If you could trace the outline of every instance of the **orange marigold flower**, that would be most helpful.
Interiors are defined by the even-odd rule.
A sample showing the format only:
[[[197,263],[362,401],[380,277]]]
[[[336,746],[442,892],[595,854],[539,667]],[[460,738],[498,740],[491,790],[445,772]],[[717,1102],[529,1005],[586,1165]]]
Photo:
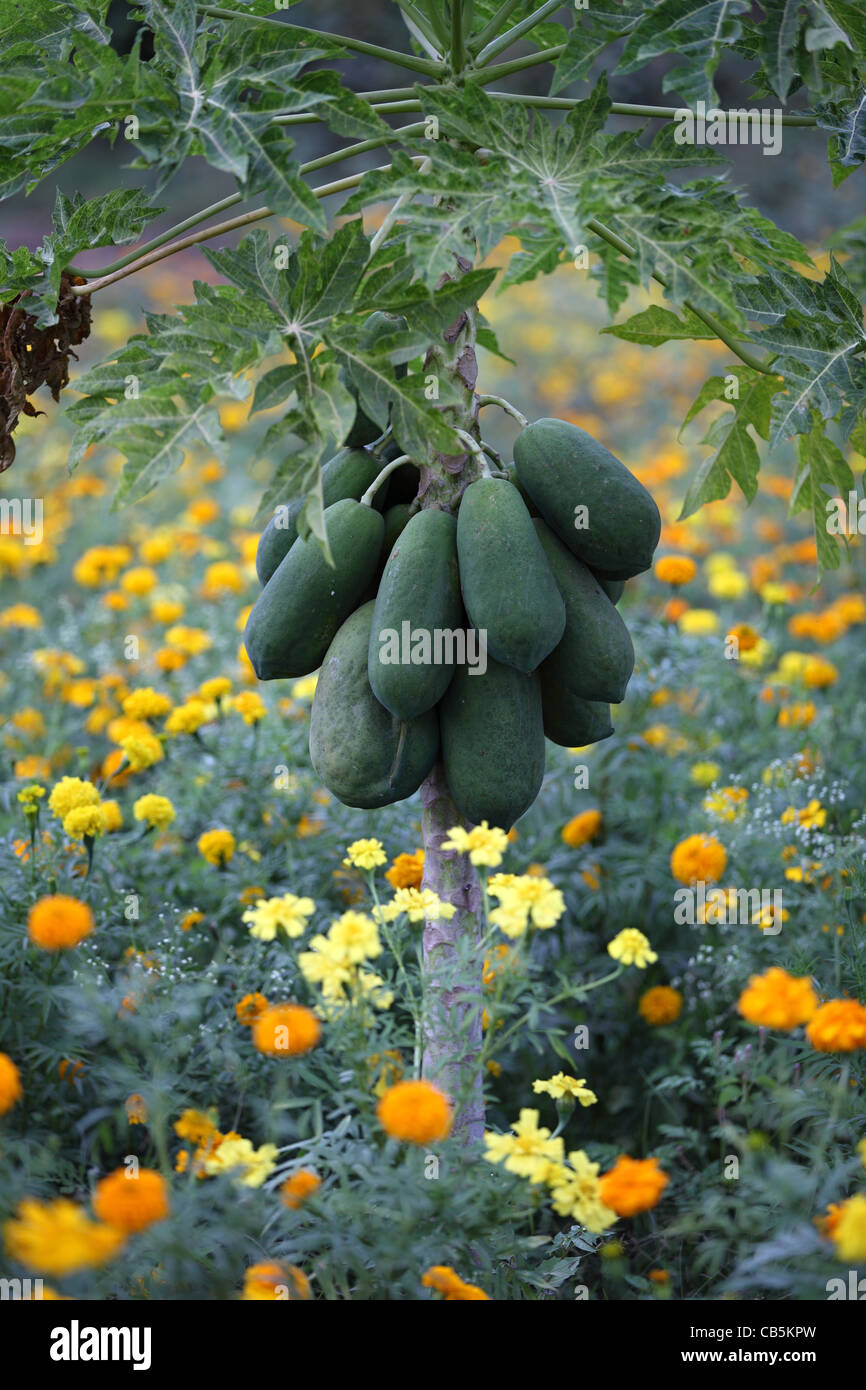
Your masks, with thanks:
[[[309,1197],[321,1186],[321,1179],[312,1170],[301,1168],[287,1178],[280,1188],[281,1199],[284,1205],[292,1209],[299,1209]]]
[[[677,586],[689,583],[696,575],[696,564],[689,556],[676,555],[664,556],[655,563],[655,575],[662,582]]]
[[[740,1014],[748,1021],[757,1025],[786,1030],[792,1029],[808,1021],[814,1014],[819,1004],[809,977],[793,977],[779,967],[771,967],[762,975],[751,975],[747,988],[741,993],[737,1007]]]
[[[425,855],[423,849],[418,849],[412,854],[402,853],[395,858],[391,867],[385,872],[385,877],[395,890],[407,888],[420,888],[422,880]]]
[[[814,1013],[806,1030],[809,1041],[816,1050],[827,1052],[849,1052],[866,1047],[866,1008],[859,1001],[851,999],[836,999],[821,1005]]]
[[[97,1183],[92,1202],[93,1209],[98,1218],[108,1225],[126,1232],[138,1232],[155,1223],[168,1217],[171,1212],[167,1184],[161,1174],[155,1170],[144,1168],[134,1171],[119,1167]]]
[[[253,1023],[252,1039],[256,1048],[263,1053],[282,1056],[302,1054],[312,1049],[319,1041],[321,1034],[321,1024],[313,1012],[304,1006],[290,1003],[282,1003],[269,1006],[258,1015]]]
[[[378,1103],[377,1110],[379,1121],[390,1137],[406,1142],[423,1145],[446,1138],[450,1131],[452,1116],[451,1106],[447,1096],[435,1086],[425,1080],[409,1080],[399,1082],[385,1091]]]
[[[256,992],[244,996],[235,1006],[235,1010],[238,1021],[242,1024],[252,1026],[256,1019],[268,1006],[268,1000],[261,994]]]
[[[489,1301],[489,1296],[478,1286],[464,1281],[450,1266],[431,1266],[422,1276],[421,1281],[422,1286],[430,1288],[443,1295],[444,1301]]]
[[[74,947],[92,932],[94,923],[90,907],[85,903],[66,895],[57,894],[41,898],[32,906],[28,915],[28,933],[32,941],[43,949],[50,951]]]
[[[715,836],[703,834],[693,834],[677,844],[671,854],[670,865],[674,877],[680,882],[687,885],[697,881],[714,882],[720,878],[727,864],[727,853],[724,847]]]
[[[133,1093],[125,1100],[125,1109],[129,1125],[146,1123],[148,1116],[148,1112],[146,1103],[143,1097],[140,1093]]]
[[[578,814],[569,821],[563,828],[561,832],[561,837],[565,844],[572,848],[578,848],[593,839],[599,832],[602,822],[601,812],[596,809],[591,809]]]
[[[641,1015],[650,1025],[659,1026],[673,1022],[677,1019],[682,1009],[683,997],[679,991],[669,986],[661,985],[649,989],[642,994],[638,1006]]]
[[[687,602],[680,597],[671,597],[664,606],[662,614],[666,621],[672,623],[676,623],[683,614],[687,611],[689,606]]]
[[[280,1301],[296,1299],[307,1301],[310,1297],[310,1287],[308,1277],[296,1266],[276,1261],[265,1261],[249,1267],[245,1273],[243,1293],[239,1296],[246,1301]]]
[[[58,1065],[58,1074],[61,1080],[65,1080],[70,1086],[74,1086],[75,1081],[84,1071],[84,1066],[81,1061],[67,1058],[63,1058]]]
[[[22,1093],[19,1069],[13,1060],[4,1052],[0,1052],[0,1114],[5,1114],[14,1106],[21,1097]]]
[[[658,1159],[654,1157],[642,1160],[633,1160],[627,1155],[620,1155],[613,1168],[601,1176],[599,1193],[602,1204],[623,1218],[632,1216],[656,1206],[670,1178],[658,1166]]]

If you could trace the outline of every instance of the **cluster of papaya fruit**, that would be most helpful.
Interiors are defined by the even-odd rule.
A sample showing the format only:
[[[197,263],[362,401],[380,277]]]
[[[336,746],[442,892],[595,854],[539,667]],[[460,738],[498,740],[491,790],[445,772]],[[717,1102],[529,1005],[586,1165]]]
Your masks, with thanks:
[[[509,827],[533,803],[543,779],[546,737],[563,746],[583,746],[611,735],[610,705],[621,702],[635,662],[631,638],[616,606],[626,579],[650,567],[660,531],[660,513],[647,490],[607,449],[582,430],[559,419],[541,419],[521,430],[507,476],[481,476],[464,488],[456,516],[437,507],[417,508],[418,470],[411,464],[400,465],[372,498],[368,490],[383,464],[363,447],[356,418],[352,442],[323,468],[324,513],[334,564],[331,568],[316,541],[293,533],[301,503],[291,503],[262,533],[256,563],[264,589],[250,615],[243,640],[259,679],[299,677],[321,667],[311,712],[310,758],[324,785],[345,805],[370,808],[397,802],[415,792],[440,757],[454,803],[467,821]]]

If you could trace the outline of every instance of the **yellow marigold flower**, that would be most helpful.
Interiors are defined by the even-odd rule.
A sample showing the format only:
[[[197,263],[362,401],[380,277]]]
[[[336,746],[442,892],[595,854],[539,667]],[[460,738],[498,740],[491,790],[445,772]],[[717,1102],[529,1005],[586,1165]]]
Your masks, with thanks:
[[[624,928],[608,943],[607,950],[609,955],[623,965],[633,965],[643,970],[648,964],[653,963],[659,958],[652,949],[648,938],[636,928]]]
[[[679,1017],[683,1003],[683,996],[679,991],[669,986],[662,985],[650,988],[641,995],[638,1006],[639,1012],[646,1022],[653,1026],[662,1026],[674,1021]]]
[[[129,718],[143,721],[160,717],[168,713],[172,706],[172,702],[168,696],[149,687],[142,687],[132,691],[122,700],[122,708],[125,715]]]
[[[257,1017],[253,1025],[252,1037],[255,1047],[261,1052],[272,1055],[285,1056],[302,1054],[314,1048],[321,1037],[321,1024],[312,1011],[303,1006],[289,1003],[283,1003],[270,1006]]]
[[[237,1172],[236,1180],[244,1187],[259,1188],[275,1168],[279,1149],[273,1144],[266,1144],[255,1149],[250,1140],[239,1137],[226,1137],[211,1154],[204,1159],[204,1171],[209,1174]]]
[[[206,524],[217,519],[220,514],[220,505],[214,498],[204,497],[195,500],[188,506],[187,513],[190,519],[200,524]],[[222,411],[223,427],[232,428],[237,428],[242,419],[246,418],[244,414],[239,413],[245,409],[233,403]],[[233,419],[237,415],[237,423],[227,424],[228,417]]]
[[[176,623],[184,615],[185,607],[181,601],[166,599],[156,599],[151,603],[150,613],[155,622],[166,624]]]
[[[315,910],[315,902],[307,897],[300,898],[290,893],[266,899],[261,896],[254,906],[243,913],[242,920],[249,924],[251,936],[264,941],[273,941],[281,929],[289,939],[302,936],[308,925],[308,920]]]
[[[779,967],[771,967],[762,975],[751,975],[747,988],[741,993],[737,1006],[739,1013],[748,1021],[754,1024],[788,1031],[808,1021],[815,1013],[819,1004],[809,977],[793,977]]]
[[[443,1301],[489,1301],[489,1296],[478,1286],[461,1279],[450,1266],[432,1266],[422,1275],[421,1282],[422,1286],[430,1288],[443,1295]]]
[[[175,809],[170,799],[153,793],[143,795],[136,800],[133,806],[133,817],[138,821],[144,822],[150,827],[161,830],[166,829],[175,819]]]
[[[719,764],[711,761],[699,761],[692,765],[689,776],[691,780],[701,787],[707,787],[717,780],[721,771]]]
[[[165,731],[169,736],[177,736],[181,734],[194,734],[212,718],[212,707],[195,698],[191,698],[183,704],[176,707],[172,710],[164,725]]]
[[[41,627],[43,620],[37,609],[27,603],[17,603],[0,612],[0,628],[16,627],[21,628],[34,628]]]
[[[146,1103],[140,1093],[132,1093],[126,1100],[124,1105],[129,1125],[146,1124],[148,1116],[148,1111]]]
[[[552,1137],[549,1128],[539,1127],[539,1111],[528,1108],[522,1108],[518,1121],[511,1124],[512,1133],[498,1134],[487,1132],[483,1135],[486,1148],[485,1158],[494,1163],[503,1162],[506,1170],[535,1183],[547,1181],[551,1171],[551,1165],[561,1163],[564,1156],[564,1145],[561,1137]]]
[[[694,834],[677,844],[671,854],[670,865],[674,877],[680,882],[687,885],[697,881],[714,882],[720,878],[727,864],[727,851],[714,835]]]
[[[760,640],[759,635],[754,628],[745,623],[740,623],[733,626],[727,631],[726,641],[735,640],[738,652],[742,654],[756,650]]]
[[[173,1127],[175,1132],[179,1138],[198,1147],[210,1143],[219,1132],[216,1123],[216,1111],[205,1112],[190,1108],[185,1110]]]
[[[838,680],[839,670],[834,664],[822,657],[816,655],[809,657],[803,671],[803,680],[805,685],[810,688],[821,689],[833,684]]]
[[[692,580],[695,576],[697,567],[691,557],[680,555],[670,555],[660,558],[655,565],[655,575],[661,582],[676,586],[684,585]]]
[[[118,802],[114,799],[103,802],[101,807],[105,821],[105,832],[110,833],[115,832],[121,829],[123,825],[123,818],[122,811]]]
[[[707,609],[690,608],[678,616],[677,624],[681,633],[691,636],[703,636],[712,634],[718,631],[719,625],[719,619],[715,611]]]
[[[164,533],[156,533],[144,539],[139,545],[139,555],[146,565],[152,565],[161,563],[170,557],[173,551],[173,543],[170,534]]]
[[[341,949],[320,933],[311,939],[309,950],[299,953],[298,964],[302,974],[308,982],[320,985],[326,1000],[339,1000],[344,997],[345,987],[352,982],[352,973]]]
[[[627,1155],[620,1155],[613,1168],[600,1178],[600,1194],[602,1203],[621,1217],[630,1217],[656,1206],[670,1178],[658,1167],[658,1159],[633,1160]]]
[[[99,805],[100,795],[97,788],[92,782],[73,777],[63,777],[54,787],[49,797],[49,806],[53,814],[59,819],[64,820],[69,812],[80,807]]]
[[[790,592],[787,584],[776,582],[771,580],[760,587],[759,594],[761,599],[765,604],[780,606],[790,602]]]
[[[852,1264],[859,1264],[866,1261],[866,1195],[856,1194],[843,1203],[832,1233],[832,1237],[838,1258]]]
[[[42,949],[51,951],[75,947],[92,932],[94,923],[91,910],[87,904],[67,895],[57,894],[43,897],[33,904],[28,915],[28,934],[31,940]]]
[[[368,872],[372,871],[386,862],[387,858],[380,840],[374,839],[362,839],[354,842],[348,846],[343,863],[345,867],[356,867]]]
[[[811,701],[793,702],[788,705],[781,707],[778,713],[777,720],[780,727],[806,727],[812,723],[817,712],[815,704]]]
[[[392,865],[385,873],[385,878],[395,890],[412,888],[420,889],[422,880],[425,855],[423,849],[417,849],[413,854],[402,853],[393,860]]]
[[[98,836],[106,832],[107,821],[103,807],[100,805],[82,806],[73,809],[63,818],[63,831],[69,839],[79,839]]]
[[[125,1241],[124,1232],[114,1227],[92,1221],[76,1203],[64,1198],[44,1202],[27,1198],[19,1204],[16,1217],[4,1224],[5,1249],[10,1258],[44,1274],[62,1276],[104,1264],[118,1253]]]
[[[45,723],[43,714],[37,709],[30,707],[24,707],[13,714],[10,722],[13,728],[28,735],[41,736],[45,734]]]
[[[283,1204],[291,1209],[299,1209],[318,1189],[321,1185],[321,1179],[311,1170],[303,1168],[297,1170],[282,1183],[279,1190]]]
[[[202,596],[206,598],[221,598],[231,594],[241,593],[245,587],[245,581],[237,565],[230,561],[217,561],[207,566],[202,589]]]
[[[384,921],[392,921],[402,914],[406,914],[410,922],[418,922],[426,920],[448,920],[456,914],[455,905],[443,902],[433,890],[408,887],[398,889],[391,902],[374,911],[374,916],[378,921],[380,916]]]
[[[713,597],[725,600],[734,600],[742,597],[749,591],[749,579],[747,575],[735,569],[727,569],[710,575],[707,580],[707,587]]]
[[[381,1125],[390,1137],[400,1141],[425,1146],[446,1138],[451,1130],[452,1111],[449,1099],[439,1088],[424,1080],[399,1081],[387,1089],[378,1102],[377,1113]]]
[[[164,752],[160,740],[152,734],[126,737],[122,740],[120,746],[128,764],[132,771],[141,771],[164,759]]]
[[[246,994],[235,1006],[236,1015],[239,1023],[251,1027],[255,1020],[268,1006],[268,1001],[264,996],[257,992],[252,994]]]
[[[533,1085],[533,1092],[537,1094],[547,1094],[555,1100],[570,1098],[579,1102],[582,1107],[586,1107],[597,1102],[597,1096],[586,1084],[584,1080],[560,1072],[546,1080],[534,1080]]]
[[[345,964],[358,964],[367,959],[373,959],[382,953],[382,947],[379,939],[377,926],[371,917],[353,910],[348,910],[334,921],[328,933],[328,939],[336,954],[340,955]]]
[[[468,854],[471,863],[476,867],[497,868],[502,861],[502,857],[507,847],[508,835],[502,829],[489,826],[487,820],[468,831],[461,827],[452,827],[447,833],[448,838],[442,841],[441,849],[452,850],[462,854]]]
[[[179,924],[181,930],[186,931],[190,930],[204,920],[204,914],[196,909],[185,914]]]
[[[19,1069],[13,1060],[4,1052],[0,1052],[0,1115],[7,1113],[15,1105],[22,1095]]]
[[[591,1162],[583,1150],[568,1152],[568,1163],[552,1163],[545,1181],[550,1188],[553,1205],[558,1214],[570,1217],[594,1233],[601,1233],[615,1222],[617,1214],[604,1204],[601,1198],[601,1184],[598,1176],[600,1165]]]
[[[151,592],[158,582],[158,577],[155,571],[147,565],[130,569],[120,576],[120,584],[124,591],[135,596],[144,596]]]
[[[208,703],[216,702],[231,692],[232,682],[229,677],[218,676],[207,680],[201,683],[198,693],[202,700]]]
[[[244,691],[233,697],[229,704],[231,708],[242,716],[245,724],[254,725],[267,715],[267,707],[256,691]]]
[[[228,829],[212,829],[202,833],[197,842],[197,847],[202,856],[211,864],[222,867],[228,863],[234,855],[236,844],[234,835]]]
[[[93,1210],[97,1217],[108,1225],[126,1233],[139,1232],[169,1216],[170,1204],[167,1183],[158,1171],[146,1168],[136,1169],[118,1168],[97,1183],[92,1200]]]
[[[599,833],[602,823],[601,812],[596,809],[592,809],[580,813],[571,819],[563,828],[561,832],[561,837],[565,844],[572,848],[578,848],[592,840]]]
[[[309,1280],[297,1266],[274,1261],[259,1263],[248,1268],[245,1274],[244,1288],[240,1298],[246,1301],[256,1301],[309,1300],[310,1296]]]
[[[813,1048],[823,1052],[849,1052],[866,1047],[866,1008],[859,1001],[852,999],[836,999],[821,1005],[814,1013],[806,1029],[806,1034]]]
[[[547,929],[555,925],[565,912],[565,903],[561,892],[547,878],[526,875],[522,876],[507,876],[512,880],[505,885],[490,883],[489,892],[500,900],[501,906],[490,913],[490,921],[510,936],[520,935],[530,925],[540,929]]]
[[[209,634],[203,630],[182,625],[171,626],[166,632],[165,639],[169,646],[177,648],[186,655],[192,656],[200,654],[209,649],[213,643]]]

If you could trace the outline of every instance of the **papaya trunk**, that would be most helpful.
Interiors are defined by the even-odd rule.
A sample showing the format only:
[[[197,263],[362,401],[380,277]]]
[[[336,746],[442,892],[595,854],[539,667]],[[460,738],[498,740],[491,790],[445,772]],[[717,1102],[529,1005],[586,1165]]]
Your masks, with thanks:
[[[449,829],[464,822],[451,799],[441,764],[437,764],[421,788],[425,861],[423,885],[457,910],[449,920],[429,919],[425,925],[423,944],[424,1002],[422,1075],[445,1089],[456,1105],[454,1132],[467,1146],[480,1143],[484,1127],[483,1079],[478,1068],[482,1035],[480,998],[482,967],[479,947],[482,930],[481,892],[477,874],[467,857],[441,847]],[[475,349],[476,311],[468,308],[444,333],[441,341],[431,346],[425,360],[425,373],[447,379],[457,390],[457,402],[442,409],[448,424],[479,437],[474,395],[477,373]],[[422,508],[436,507],[456,515],[462,493],[481,472],[476,458],[470,453],[459,456],[436,455],[431,466],[422,466],[418,498]],[[471,269],[470,262],[458,261],[460,274]]]
[[[423,937],[424,1000],[423,1075],[446,1091],[457,1104],[453,1132],[466,1146],[480,1143],[484,1128],[483,1078],[477,1064],[482,1041],[480,945],[483,925],[481,891],[476,871],[466,855],[440,848],[450,828],[463,822],[449,795],[442,765],[437,764],[421,788],[425,860],[422,886],[456,909],[451,919],[427,919]]]

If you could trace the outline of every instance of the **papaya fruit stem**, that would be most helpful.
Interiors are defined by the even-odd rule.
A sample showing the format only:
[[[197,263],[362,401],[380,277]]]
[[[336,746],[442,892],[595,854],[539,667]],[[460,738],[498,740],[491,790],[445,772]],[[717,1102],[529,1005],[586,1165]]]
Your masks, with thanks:
[[[466,942],[472,946],[471,956],[481,965],[480,953],[483,925],[482,895],[478,875],[467,856],[441,847],[450,830],[463,822],[451,799],[442,765],[436,764],[421,788],[423,834],[425,855],[422,888],[432,890],[440,901],[457,908],[451,919],[427,919],[423,935],[423,1038],[422,1075],[445,1091],[457,1103],[452,1132],[465,1146],[481,1144],[484,1128],[483,1076],[479,1063],[482,1047],[482,1019],[477,997],[479,983],[467,977]]]
[[[403,454],[386,464],[361,497],[359,502],[365,506],[372,506],[374,496],[380,486],[396,468],[412,460],[409,455]]]
[[[472,436],[462,429],[458,428],[455,432],[460,440],[465,443],[470,452],[475,456],[479,463],[481,468],[482,476],[487,477],[491,477],[491,469],[484,448]]]
[[[492,404],[499,406],[503,411],[514,418],[524,429],[528,425],[528,418],[504,398],[493,394],[481,394],[476,397],[476,401],[479,408]]]

